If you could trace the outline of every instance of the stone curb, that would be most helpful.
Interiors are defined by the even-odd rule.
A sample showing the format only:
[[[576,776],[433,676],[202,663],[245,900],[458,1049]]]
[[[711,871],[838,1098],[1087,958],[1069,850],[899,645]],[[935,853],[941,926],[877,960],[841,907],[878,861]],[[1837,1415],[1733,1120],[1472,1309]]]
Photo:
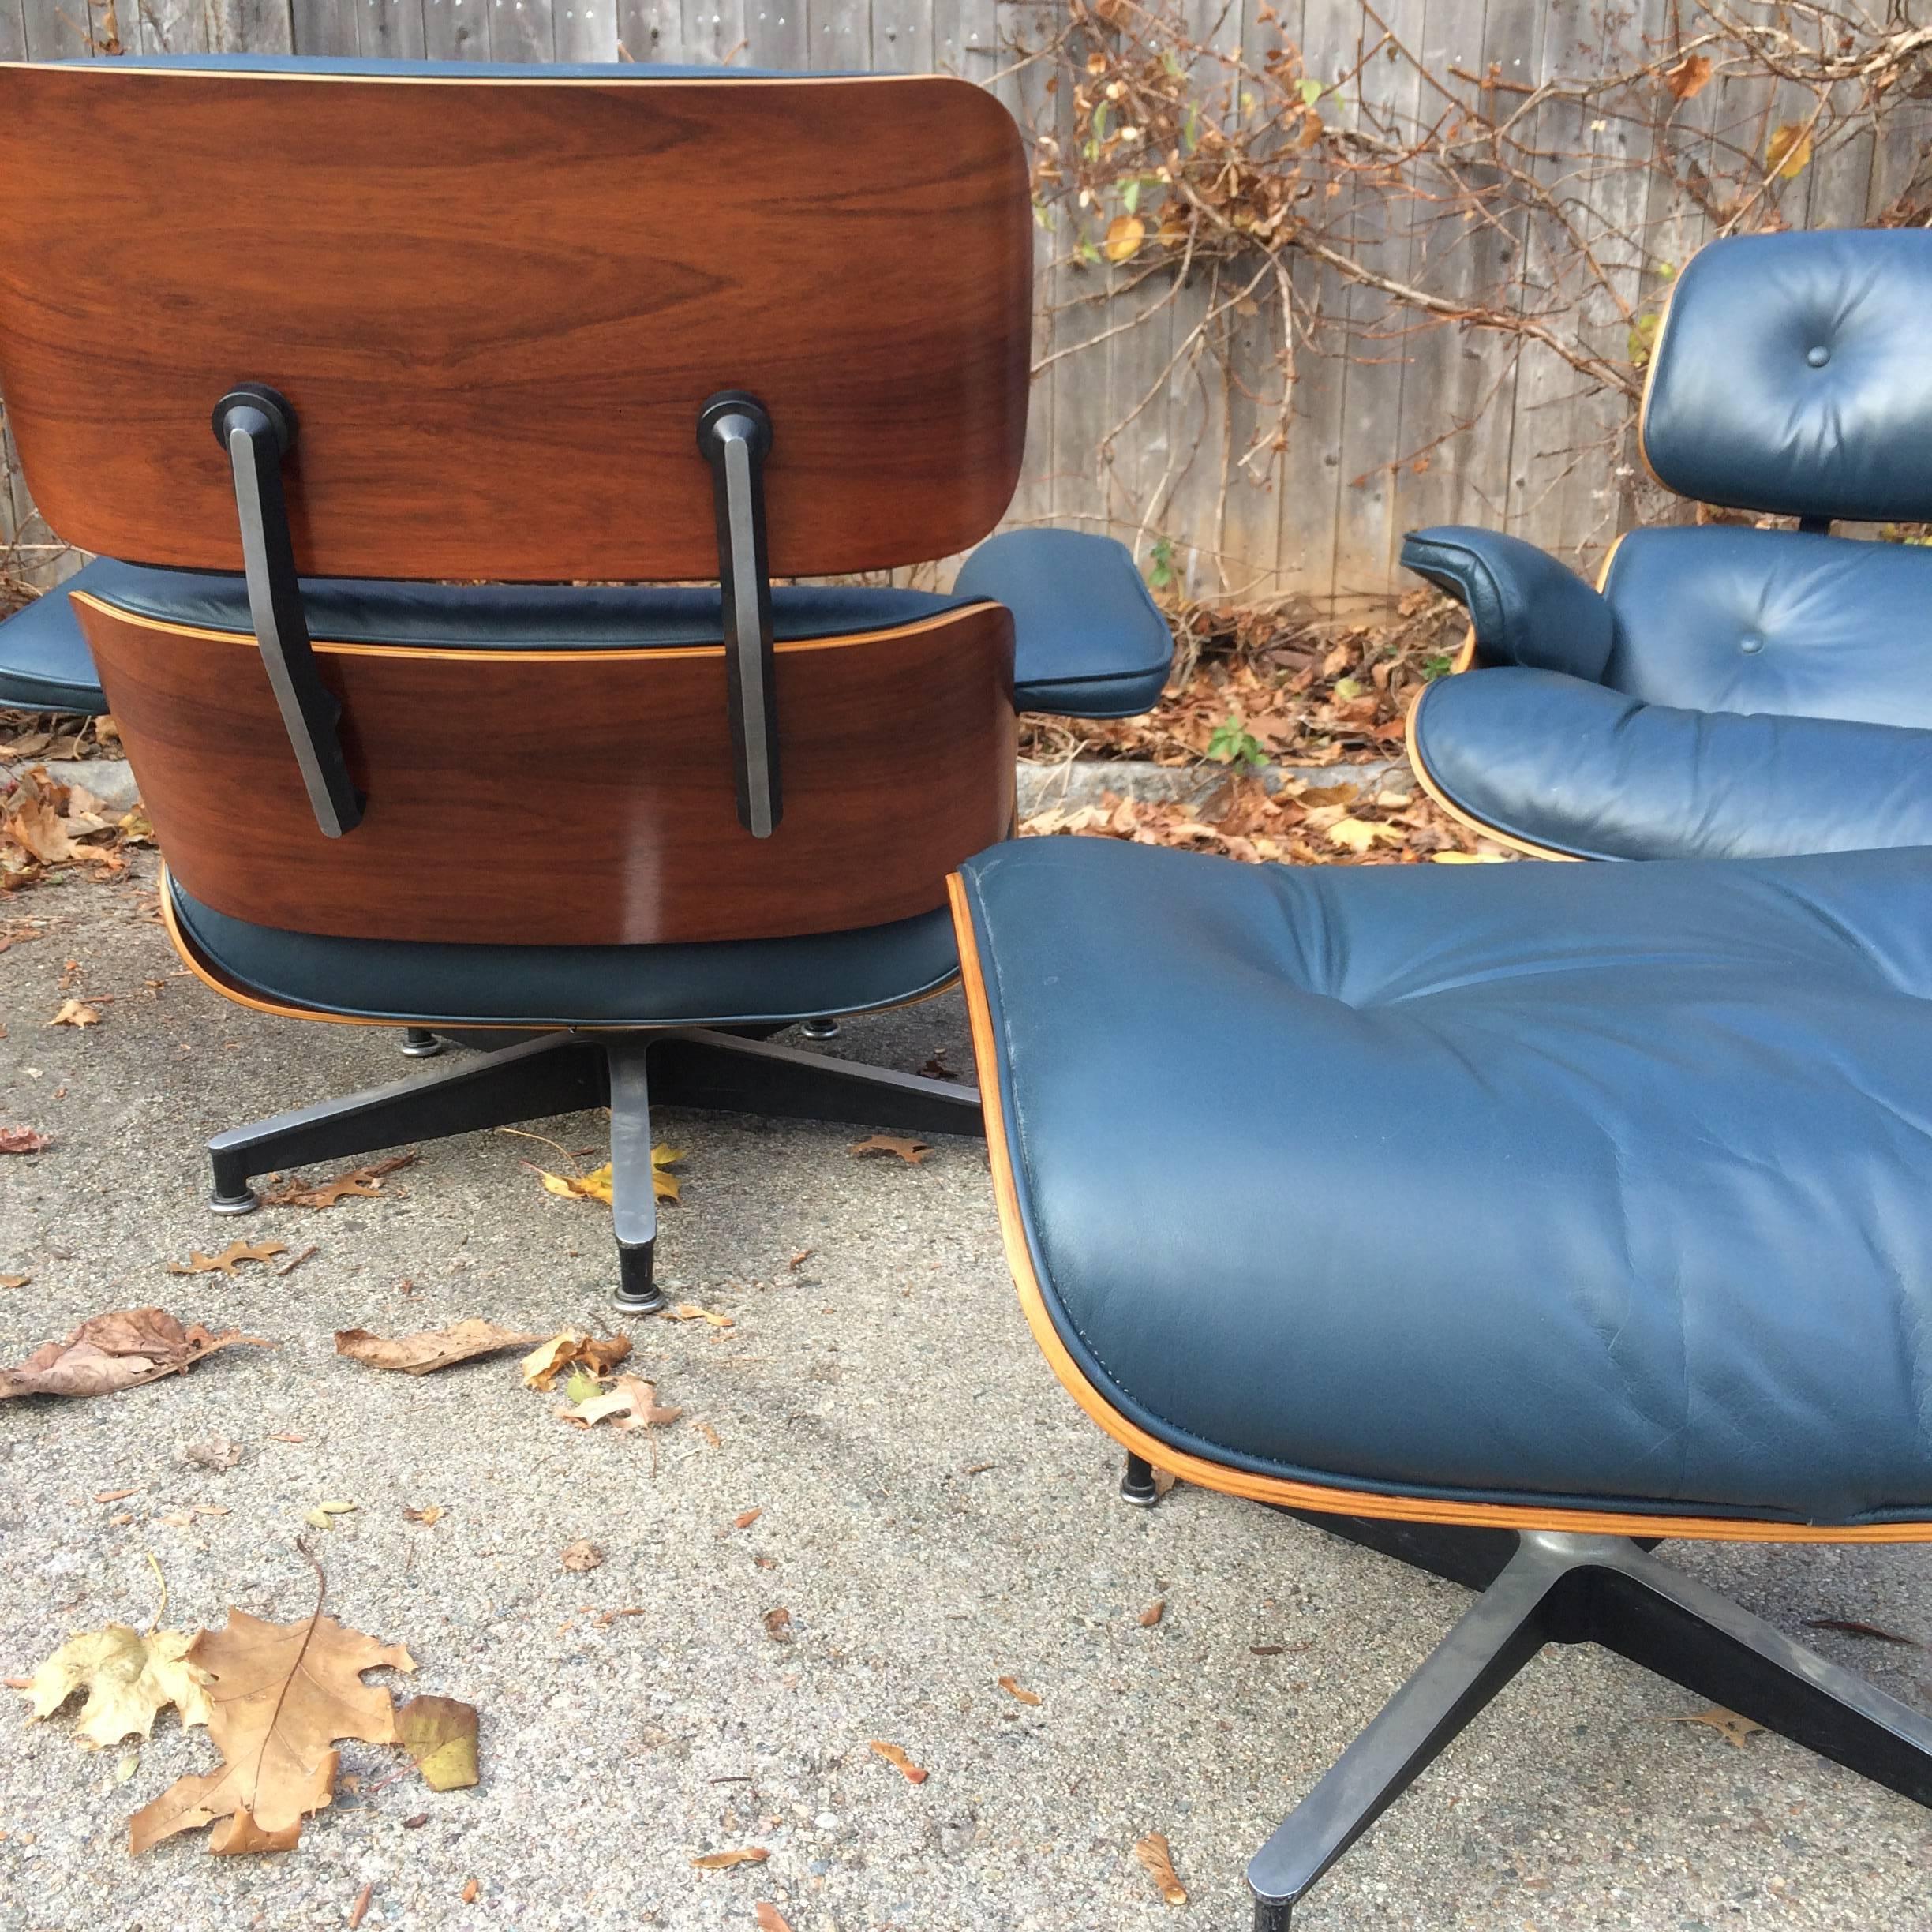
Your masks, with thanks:
[[[1073,810],[1098,803],[1106,793],[1145,803],[1178,802],[1198,806],[1230,775],[1223,767],[1164,766],[1146,762],[1076,759],[1047,763],[1023,760],[1019,766],[1018,807],[1023,818],[1049,809]],[[1295,781],[1318,786],[1352,781],[1368,796],[1383,790],[1410,792],[1415,784],[1406,762],[1381,759],[1360,763],[1324,766],[1269,766],[1258,774],[1271,792]],[[122,758],[51,762],[45,766],[50,777],[59,783],[80,785],[114,811],[125,811],[137,801],[137,790],[128,762]],[[28,760],[0,769],[9,777],[39,761]]]

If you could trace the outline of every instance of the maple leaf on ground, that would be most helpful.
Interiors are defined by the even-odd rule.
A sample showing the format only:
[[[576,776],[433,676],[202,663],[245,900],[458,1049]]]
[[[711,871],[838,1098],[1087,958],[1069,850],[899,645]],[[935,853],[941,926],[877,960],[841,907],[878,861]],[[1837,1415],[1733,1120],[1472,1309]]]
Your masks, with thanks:
[[[331,1803],[339,1759],[333,1745],[343,1738],[386,1744],[398,1742],[395,1710],[388,1688],[364,1683],[361,1673],[380,1666],[412,1672],[416,1666],[406,1649],[347,1628],[321,1611],[320,1598],[314,1615],[286,1626],[264,1621],[232,1607],[223,1629],[200,1633],[187,1652],[187,1660],[204,1674],[211,1709],[207,1728],[225,1761],[215,1772],[185,1776],[130,1819],[130,1850],[136,1855],[174,1833],[213,1823],[208,1849],[216,1853],[290,1849],[298,1840],[303,1818]]]
[[[32,1155],[43,1151],[52,1144],[51,1136],[39,1130],[23,1125],[0,1126],[0,1155]]]
[[[13,1682],[30,1698],[32,1720],[49,1717],[80,1690],[87,1693],[75,1733],[89,1749],[113,1747],[130,1735],[148,1738],[159,1710],[175,1705],[183,1726],[208,1724],[211,1706],[200,1676],[185,1659],[197,1634],[165,1629],[142,1633],[119,1623],[69,1638],[28,1679]]]
[[[409,1152],[350,1170],[330,1180],[312,1184],[305,1182],[298,1174],[287,1177],[279,1187],[260,1196],[261,1204],[271,1207],[296,1206],[317,1211],[333,1208],[346,1197],[368,1197],[381,1194],[383,1177],[417,1162],[420,1155]]]
[[[289,1252],[285,1244],[271,1241],[252,1244],[237,1239],[219,1255],[209,1256],[192,1249],[187,1264],[167,1263],[167,1271],[174,1275],[187,1275],[219,1271],[232,1279],[238,1266],[243,1262],[256,1262],[265,1265],[276,1256]]]
[[[441,1792],[473,1787],[479,1781],[477,1757],[478,1714],[474,1706],[459,1700],[425,1694],[407,1701],[395,1709],[396,1737],[432,1790]]]
[[[620,1430],[631,1431],[666,1425],[678,1420],[683,1413],[681,1406],[660,1406],[657,1402],[655,1384],[632,1375],[616,1377],[609,1392],[593,1394],[555,1411],[559,1418],[586,1428],[608,1419]]]
[[[506,1329],[481,1318],[470,1318],[444,1328],[386,1339],[361,1328],[336,1331],[334,1340],[337,1354],[373,1368],[417,1376],[488,1354],[527,1346],[541,1338],[530,1333]]]
[[[606,1376],[631,1353],[631,1345],[627,1334],[597,1339],[578,1331],[563,1331],[551,1337],[526,1357],[522,1365],[526,1387],[549,1393],[559,1374],[581,1363],[599,1378]]]
[[[880,1134],[875,1134],[852,1146],[851,1151],[856,1155],[894,1155],[912,1166],[923,1163],[932,1150],[928,1144],[914,1139]]]
[[[48,1342],[16,1368],[0,1368],[0,1400],[35,1394],[84,1397],[112,1393],[184,1371],[217,1349],[238,1344],[272,1347],[267,1339],[228,1329],[216,1335],[199,1324],[185,1327],[164,1310],[155,1307],[100,1315],[85,1321],[63,1342]]]

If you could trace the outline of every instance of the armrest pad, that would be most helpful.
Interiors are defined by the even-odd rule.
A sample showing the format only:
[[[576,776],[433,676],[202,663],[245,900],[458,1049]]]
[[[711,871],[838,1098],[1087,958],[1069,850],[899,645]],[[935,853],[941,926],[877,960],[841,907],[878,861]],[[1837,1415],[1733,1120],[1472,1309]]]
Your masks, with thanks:
[[[1095,719],[1131,717],[1151,710],[1166,683],[1172,659],[1173,636],[1125,546],[1099,534],[1043,529],[1005,532],[982,545],[963,565],[954,586],[954,596],[988,598],[1007,607],[1014,620],[1016,706],[1018,710]]]
[[[1553,670],[1593,683],[1601,682],[1615,638],[1611,608],[1595,590],[1556,560],[1522,539],[1475,527],[1442,526],[1410,533],[1405,537],[1400,560],[1405,567],[1460,598],[1471,616],[1479,654],[1487,661]]]

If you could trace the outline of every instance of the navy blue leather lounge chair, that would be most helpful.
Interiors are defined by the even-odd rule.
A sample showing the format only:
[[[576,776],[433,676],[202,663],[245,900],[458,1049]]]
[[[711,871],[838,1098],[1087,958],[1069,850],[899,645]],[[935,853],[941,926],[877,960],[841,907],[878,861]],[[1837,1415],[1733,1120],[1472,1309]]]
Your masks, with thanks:
[[[1411,534],[1402,560],[1467,605],[1476,668],[1427,687],[1411,713],[1410,752],[1421,781],[1451,812],[1482,830],[1541,856],[1593,859],[1755,856],[1932,844],[1932,549],[1832,534],[1833,521],[1910,522],[1932,518],[1932,233],[1915,230],[1814,231],[1722,239],[1694,256],[1674,290],[1650,366],[1638,437],[1644,460],[1666,487],[1702,503],[1800,519],[1797,530],[1720,525],[1635,529],[1617,540],[1594,589],[1533,545],[1496,532],[1446,526]]]
[[[1257,866],[1092,840],[1009,842],[968,862],[954,882],[956,912],[1005,1249],[1034,1336],[1080,1406],[1129,1452],[1125,1493],[1151,1501],[1151,1468],[1269,1504],[1485,1593],[1249,1865],[1257,1932],[1283,1932],[1307,1889],[1545,1642],[1597,1642],[1919,1802],[1932,1804],[1932,1720],[1810,1652],[1649,1552],[1651,1539],[1903,1542],[1932,1539],[1932,851],[1608,867],[1326,869]],[[1361,1175],[1386,1168],[1389,1107],[1428,1125],[1432,1151],[1363,1201]],[[1236,1109],[1209,1070],[1234,1064],[1260,1103]]]
[[[768,1038],[786,1026],[920,999],[957,977],[945,872],[1013,824],[1017,710],[1124,716],[1149,707],[1166,676],[1170,639],[1125,550],[1106,540],[1040,530],[986,542],[947,594],[773,581],[887,570],[978,544],[1008,507],[1025,436],[1033,223],[1018,130],[984,91],[941,77],[799,77],[234,58],[0,67],[0,381],[29,486],[53,528],[102,559],[0,631],[0,697],[54,709],[111,705],[166,862],[163,917],[188,965],[229,998],[292,1017],[521,1039],[433,1074],[220,1133],[211,1143],[217,1210],[247,1211],[258,1174],[609,1102],[622,1305],[656,1306],[649,1100],[927,1131],[980,1132],[971,1088],[818,1055]],[[75,153],[91,155],[88,194],[69,192]]]

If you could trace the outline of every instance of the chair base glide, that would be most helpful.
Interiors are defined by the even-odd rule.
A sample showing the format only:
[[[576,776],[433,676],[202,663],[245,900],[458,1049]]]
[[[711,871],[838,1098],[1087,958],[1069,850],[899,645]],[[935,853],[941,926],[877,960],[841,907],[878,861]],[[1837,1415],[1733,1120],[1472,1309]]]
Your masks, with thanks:
[[[1121,1500],[1131,1506],[1145,1509],[1153,1508],[1159,1500],[1160,1493],[1151,1463],[1131,1451],[1127,1454],[1120,1485]]]
[[[223,1214],[246,1213],[260,1204],[248,1185],[252,1176],[608,1104],[611,1110],[613,1227],[620,1255],[619,1306],[643,1313],[662,1305],[653,1276],[657,1222],[652,1178],[650,1103],[841,1123],[889,1131],[984,1136],[979,1093],[971,1086],[836,1058],[719,1030],[694,1028],[552,1034],[462,1061],[454,1065],[227,1131],[208,1143],[214,1178],[210,1208]]]
[[[1932,1804],[1932,1720],[1792,1640],[1715,1591],[1664,1563],[1631,1538],[1549,1531],[1514,1532],[1323,1515],[1294,1509],[1286,1514],[1483,1592],[1476,1603],[1256,1854],[1248,1867],[1255,1932],[1289,1932],[1294,1906],[1546,1643],[1595,1642],[1919,1803]]]

